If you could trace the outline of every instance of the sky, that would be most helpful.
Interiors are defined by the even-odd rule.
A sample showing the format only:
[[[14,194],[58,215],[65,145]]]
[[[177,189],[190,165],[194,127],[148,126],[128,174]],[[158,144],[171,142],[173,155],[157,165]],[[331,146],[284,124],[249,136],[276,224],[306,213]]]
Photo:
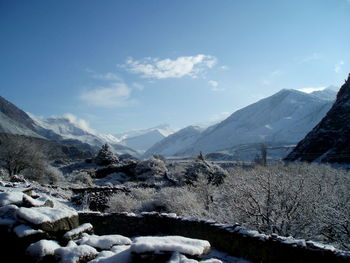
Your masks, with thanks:
[[[241,108],[284,89],[314,90],[332,85],[341,86],[350,71],[350,0],[163,0],[105,0],[101,1],[85,0],[0,0],[0,95],[27,112],[42,117],[69,115],[87,123],[98,132],[115,134],[130,130],[147,128],[166,123],[175,129],[191,125],[212,123],[226,117]]]

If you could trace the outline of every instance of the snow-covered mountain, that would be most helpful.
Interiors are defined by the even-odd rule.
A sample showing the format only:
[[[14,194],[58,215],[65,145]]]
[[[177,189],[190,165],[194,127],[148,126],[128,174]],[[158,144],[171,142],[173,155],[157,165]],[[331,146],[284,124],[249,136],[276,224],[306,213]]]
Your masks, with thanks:
[[[143,153],[147,150],[152,146],[166,137],[175,132],[176,131],[166,124],[163,124],[158,126],[147,129],[138,130],[134,130],[127,132],[114,135],[119,139],[121,144],[129,147]]]
[[[42,138],[39,134],[36,133],[33,120],[23,111],[7,100],[0,96],[0,133],[4,133],[11,134]]]
[[[330,163],[336,163],[349,164],[350,162],[350,114],[350,73],[348,78],[337,94],[337,98],[334,104],[321,121],[306,135],[304,139],[300,141],[296,147],[286,158],[286,160],[291,161],[299,160],[300,161],[314,161]]]
[[[196,126],[189,126],[182,129],[170,135],[157,143],[145,152],[144,157],[148,157],[154,154],[160,154],[166,156],[172,156],[182,152],[186,150],[190,146],[199,138],[203,128]]]
[[[39,118],[35,116],[30,115],[34,121],[37,132],[43,136],[52,140],[67,142],[68,141],[74,144],[74,142],[87,144],[95,148],[99,148],[102,144],[107,143],[112,146],[113,150],[119,154],[128,153],[136,156],[138,153],[132,149],[121,144],[119,139],[109,134],[100,134],[95,131],[89,127],[83,120],[78,119],[72,115],[68,115],[61,117],[53,117],[46,119]]]
[[[284,90],[279,92],[235,112],[225,120],[202,131],[198,130],[190,136],[191,140],[187,140],[187,133],[182,130],[161,141],[147,151],[145,155],[157,154],[162,154],[167,156],[176,155],[192,155],[197,154],[201,151],[205,153],[233,149],[235,146],[262,143],[277,145],[288,145],[295,144],[307,134],[322,118],[331,107],[335,98],[336,92],[327,90],[327,96],[323,93],[309,94],[295,90]],[[329,95],[333,92],[333,96]]]

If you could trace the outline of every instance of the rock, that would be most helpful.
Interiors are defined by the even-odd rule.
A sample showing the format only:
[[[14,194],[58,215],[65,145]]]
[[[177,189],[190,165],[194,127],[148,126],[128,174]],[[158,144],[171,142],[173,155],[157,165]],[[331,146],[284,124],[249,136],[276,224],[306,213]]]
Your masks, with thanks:
[[[49,259],[47,258],[54,259],[55,250],[61,247],[56,241],[43,239],[43,240],[38,241],[29,245],[27,249],[26,250],[26,255],[32,260],[30,261],[39,262],[50,262],[45,260]]]
[[[348,78],[337,94],[337,98],[332,107],[318,125],[310,132],[306,136],[285,159],[288,161],[307,161],[311,162],[316,160],[321,162],[336,163],[350,163],[350,73]]]
[[[64,234],[63,238],[68,241],[73,240],[74,240],[78,239],[82,237],[84,233],[92,234],[93,232],[93,227],[90,223],[86,223],[81,225],[80,226],[69,231]]]
[[[104,250],[111,249],[113,246],[118,245],[129,245],[133,242],[128,238],[120,235],[103,235],[101,236],[84,234],[81,240],[79,240],[79,244],[84,245],[88,245],[100,250]]]
[[[154,254],[166,252],[180,252],[178,253],[194,256],[200,256],[204,254],[208,254],[210,251],[210,244],[207,240],[193,239],[180,236],[147,236],[145,237],[139,237],[135,238],[133,243],[130,248],[132,252],[137,254],[150,253],[154,253]]]
[[[12,204],[17,205],[22,205],[22,201],[23,199],[24,193],[20,192],[4,192],[0,193],[0,207]]]
[[[70,241],[68,245],[65,247],[61,247],[56,249],[55,252],[55,256],[59,262],[66,263],[82,263],[87,262],[94,259],[98,254],[97,250],[94,248],[90,246],[86,245],[81,245],[77,246],[73,241]]]
[[[78,212],[72,210],[47,207],[34,207],[28,208],[22,207],[17,210],[17,218],[22,221],[23,221],[37,229],[41,229],[48,232],[67,231],[76,228],[79,224]]]
[[[27,195],[23,195],[22,206],[25,207],[54,207],[54,205],[53,201],[47,198],[41,198],[35,199]]]

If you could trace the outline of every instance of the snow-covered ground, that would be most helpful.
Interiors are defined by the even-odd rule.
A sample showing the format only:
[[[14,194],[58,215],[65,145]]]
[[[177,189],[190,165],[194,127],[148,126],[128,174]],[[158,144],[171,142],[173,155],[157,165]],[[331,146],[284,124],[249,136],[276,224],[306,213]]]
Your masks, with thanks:
[[[134,257],[146,257],[150,254],[163,256],[168,255],[168,263],[193,263],[197,262],[210,263],[248,263],[248,261],[230,256],[211,248],[209,241],[175,236],[149,236],[128,238],[124,236],[114,234],[108,235],[98,235],[92,234],[92,225],[88,223],[67,230],[67,224],[58,224],[64,220],[68,221],[78,216],[77,212],[67,199],[48,194],[51,190],[44,187],[26,182],[18,183],[12,183],[0,181],[0,227],[5,227],[16,235],[19,239],[31,236],[40,235],[45,236],[46,231],[58,231],[50,228],[56,226],[61,231],[66,228],[66,232],[61,238],[54,239],[43,238],[33,243],[29,244],[25,253],[36,261],[51,257],[55,262],[70,263],[80,262],[84,258],[84,262],[99,263],[117,262],[122,263],[131,263]],[[43,228],[44,223],[48,225],[50,230]],[[69,241],[64,245],[61,240]],[[188,257],[196,256],[196,260]]]

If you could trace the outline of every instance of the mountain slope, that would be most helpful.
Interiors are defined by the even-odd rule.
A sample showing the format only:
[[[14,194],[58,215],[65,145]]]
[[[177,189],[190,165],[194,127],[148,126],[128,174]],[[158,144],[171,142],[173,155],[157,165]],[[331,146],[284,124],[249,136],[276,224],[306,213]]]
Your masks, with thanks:
[[[304,161],[315,161],[315,160],[323,162],[340,163],[350,163],[350,73],[348,78],[337,94],[337,98],[334,104],[323,119],[313,128],[311,132],[307,134],[305,138],[299,142],[295,149],[287,156],[285,160],[293,161],[297,160]]]
[[[10,134],[22,135],[41,138],[41,136],[36,133],[33,120],[23,111],[7,100],[0,96],[0,132]]]
[[[168,124],[163,124],[158,126],[147,129],[138,130],[134,130],[118,134],[114,136],[119,139],[121,144],[136,150],[143,153],[155,144],[171,134],[175,132]]]
[[[205,131],[200,130],[186,129],[173,134],[159,142],[146,152],[146,156],[154,154],[162,154],[167,156],[176,155],[193,155],[197,154],[201,151],[205,153],[226,150],[237,153],[237,149],[242,145],[246,148],[252,148],[254,153],[250,153],[250,156],[254,156],[257,152],[255,148],[258,143],[267,143],[276,147],[289,146],[295,144],[301,139],[317,124],[330,108],[337,93],[331,90],[320,93],[313,93],[309,94],[295,90],[281,90],[281,91],[235,112],[225,120],[219,123],[209,127]]]
[[[145,152],[144,157],[148,157],[154,154],[160,154],[166,156],[170,156],[175,155],[184,151],[194,143],[199,137],[203,129],[197,126],[189,126],[182,129],[170,135],[157,143]]]
[[[187,153],[210,152],[229,148],[241,144],[265,142],[278,143],[296,143],[323,117],[332,105],[332,101],[327,100],[323,100],[311,94],[308,94],[294,90],[281,90],[281,91],[267,98],[261,100],[242,109],[237,111],[214,128],[206,131],[200,137]]]
[[[113,148],[113,150],[119,154],[128,153],[136,156],[138,153],[132,149],[123,145],[119,144],[119,140],[112,135],[104,134],[100,134],[89,128],[79,124],[77,121],[68,116],[64,117],[54,117],[46,119],[41,119],[31,115],[31,116],[34,121],[36,131],[46,138],[60,142],[69,143],[78,146],[82,147],[88,145],[92,146],[92,149],[96,150],[104,144],[107,143]]]

